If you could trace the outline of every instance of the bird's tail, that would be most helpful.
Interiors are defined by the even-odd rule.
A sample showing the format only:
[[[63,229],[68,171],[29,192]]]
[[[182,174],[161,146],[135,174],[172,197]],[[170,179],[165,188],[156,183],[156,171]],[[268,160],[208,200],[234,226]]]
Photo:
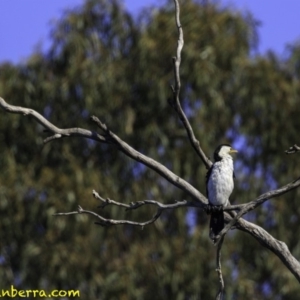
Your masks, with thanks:
[[[223,211],[215,211],[217,212],[212,212],[211,216],[210,225],[210,237],[213,241],[217,235],[221,232],[224,227],[224,216]]]

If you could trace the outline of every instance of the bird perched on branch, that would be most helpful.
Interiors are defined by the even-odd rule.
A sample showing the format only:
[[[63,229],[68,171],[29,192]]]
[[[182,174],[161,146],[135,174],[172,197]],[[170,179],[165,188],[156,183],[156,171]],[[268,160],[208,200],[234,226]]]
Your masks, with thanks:
[[[234,180],[233,182],[234,175],[233,160],[231,154],[237,152],[237,150],[234,150],[230,145],[226,144],[220,144],[216,149],[214,153],[214,163],[208,171],[206,177],[206,188],[208,200],[211,207],[210,236],[213,241],[218,234],[219,234],[224,227],[224,216],[222,208],[228,205],[229,201],[229,197],[233,191],[234,185]]]

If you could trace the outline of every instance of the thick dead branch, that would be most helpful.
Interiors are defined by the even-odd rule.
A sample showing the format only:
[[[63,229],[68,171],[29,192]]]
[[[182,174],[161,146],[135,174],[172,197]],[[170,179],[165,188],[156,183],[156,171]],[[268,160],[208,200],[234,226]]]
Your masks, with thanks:
[[[181,86],[180,75],[181,53],[182,49],[184,45],[183,32],[182,26],[180,20],[180,9],[178,0],[174,0],[176,13],[175,16],[176,21],[176,25],[178,29],[178,33],[179,35],[177,45],[176,55],[173,59],[174,74],[175,80],[175,87],[171,86],[173,93],[173,99],[169,101],[171,106],[175,109],[186,130],[187,134],[192,146],[201,159],[205,165],[208,170],[212,164],[212,163],[207,157],[200,146],[200,142],[196,138],[193,131],[188,119],[185,114],[181,106],[180,101],[180,90]]]
[[[290,252],[286,244],[283,242],[276,239],[261,227],[257,225],[247,221],[243,219],[239,219],[236,224],[236,228],[242,231],[246,232],[252,236],[264,246],[270,250],[277,256],[296,278],[300,283],[300,263]],[[226,219],[229,216],[225,216]]]
[[[100,128],[103,132],[103,135],[96,132],[80,128],[76,128],[60,129],[54,125],[33,109],[25,108],[18,106],[14,106],[7,103],[0,96],[0,107],[7,112],[32,116],[49,131],[54,134],[45,140],[46,142],[63,137],[72,137],[74,136],[92,139],[104,143],[108,143],[117,146],[119,150],[131,158],[145,165],[155,171],[171,183],[188,194],[195,200],[200,202],[205,209],[208,200],[201,193],[185,180],[175,174],[167,168],[158,162],[134,149],[115,134],[107,128],[107,126],[101,122],[98,118],[94,116],[91,118]]]
[[[107,126],[100,121],[97,117],[93,116],[91,118],[99,127],[101,129],[107,134],[112,142],[117,146],[120,151],[124,153],[128,156],[137,161],[140,162],[155,171],[174,185],[189,194],[194,199],[202,203],[204,209],[208,202],[206,198],[196,189],[190,184],[186,181],[172,172],[167,168],[161,164],[154,160],[137,151],[130,146],[121,139],[115,134],[107,128]]]

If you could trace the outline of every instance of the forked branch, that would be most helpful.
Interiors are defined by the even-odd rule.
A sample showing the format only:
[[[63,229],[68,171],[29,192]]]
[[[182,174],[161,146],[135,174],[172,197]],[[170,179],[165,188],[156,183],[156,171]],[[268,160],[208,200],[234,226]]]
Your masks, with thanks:
[[[215,241],[216,244],[219,243],[224,236],[235,224],[242,216],[249,212],[253,210],[257,207],[261,205],[266,201],[286,193],[300,186],[300,178],[299,178],[294,181],[282,187],[272,191],[267,192],[259,196],[257,199],[245,204],[233,206],[229,206],[228,209],[225,206],[224,211],[229,211],[234,209],[231,208],[235,208],[236,211],[239,208],[241,208],[234,218],[232,218],[229,222],[223,229],[216,238]]]
[[[143,227],[153,223],[159,218],[161,214],[164,210],[180,208],[181,207],[198,207],[202,205],[196,201],[189,201],[185,200],[181,201],[176,201],[170,204],[164,204],[160,202],[153,200],[145,200],[134,202],[128,204],[120,202],[107,198],[106,199],[102,197],[93,189],[93,196],[102,203],[97,208],[104,208],[107,206],[112,205],[122,207],[126,209],[126,211],[133,210],[145,205],[149,205],[157,207],[157,210],[153,217],[147,221],[143,222],[139,222],[128,220],[121,220],[109,219],[102,216],[92,211],[84,210],[80,205],[76,211],[55,213],[54,216],[66,216],[80,214],[88,214],[93,216],[99,219],[99,221],[94,223],[102,226],[117,225],[130,225]]]
[[[82,208],[82,207],[78,205],[78,207],[77,211],[68,212],[62,213],[55,213],[54,216],[67,216],[79,214],[86,214],[91,215],[100,220],[94,223],[101,226],[118,225],[128,225],[139,226],[143,228],[145,226],[154,223],[160,216],[163,210],[162,208],[158,208],[156,212],[150,220],[143,222],[137,222],[129,220],[122,220],[108,219],[92,211],[86,210]]]
[[[107,198],[106,199],[102,197],[94,190],[93,191],[93,196],[97,199],[102,202],[98,207],[103,208],[109,205],[113,205],[122,207],[126,209],[127,210],[133,210],[145,205],[148,205],[155,206],[163,210],[168,209],[172,209],[182,207],[201,207],[201,203],[200,205],[199,202],[193,201],[189,201],[185,200],[181,201],[175,201],[174,203],[168,204],[164,204],[158,201],[152,200],[143,200],[129,203],[129,204],[121,202],[118,202],[114,200]]]
[[[92,139],[102,143],[108,143],[118,147],[118,149],[132,159],[145,165],[156,172],[175,186],[187,193],[193,200],[198,201],[205,209],[207,202],[207,198],[203,195],[189,183],[187,181],[175,174],[163,165],[158,162],[134,149],[114,133],[108,129],[109,128],[95,116],[91,117],[92,121],[96,123],[98,127],[102,130],[102,134],[90,130],[79,128],[75,128],[61,129],[54,125],[33,109],[25,108],[8,104],[5,100],[0,97],[0,107],[8,112],[13,113],[32,116],[34,118],[49,131],[54,134],[44,140],[45,144],[46,143],[55,139],[59,139],[65,137],[74,137],[74,136]]]

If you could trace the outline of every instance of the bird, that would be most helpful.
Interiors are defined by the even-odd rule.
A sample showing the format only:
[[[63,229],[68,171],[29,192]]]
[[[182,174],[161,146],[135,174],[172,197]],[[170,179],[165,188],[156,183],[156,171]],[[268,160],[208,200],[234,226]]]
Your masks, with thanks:
[[[233,191],[234,185],[234,172],[233,159],[231,154],[239,152],[234,149],[228,144],[220,144],[214,152],[214,162],[208,171],[206,175],[206,192],[207,196],[210,206],[211,213],[210,228],[210,238],[214,241],[217,235],[221,232],[224,227],[224,216],[222,208],[228,205],[229,201],[229,197]]]

